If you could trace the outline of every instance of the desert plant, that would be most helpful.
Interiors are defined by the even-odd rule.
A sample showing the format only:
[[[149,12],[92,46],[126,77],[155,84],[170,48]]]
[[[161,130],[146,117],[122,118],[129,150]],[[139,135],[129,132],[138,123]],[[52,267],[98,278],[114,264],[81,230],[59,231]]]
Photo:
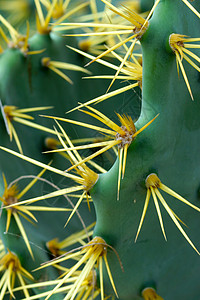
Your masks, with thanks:
[[[105,0],[81,2],[35,0],[37,19],[36,33],[29,38],[32,21],[26,23],[25,36],[21,34],[1,15],[2,52],[0,58],[1,134],[1,166],[2,178],[0,184],[2,205],[0,223],[0,270],[2,274],[0,281],[0,299],[15,297],[19,299],[104,299],[139,300],[198,299],[200,293],[198,284],[199,254],[198,229],[200,217],[199,192],[199,99],[199,32],[200,4],[196,1],[180,0],[124,1],[124,6]],[[92,74],[86,79],[81,79],[83,72]],[[65,11],[71,3],[72,9]],[[88,69],[82,66],[87,62]],[[148,9],[150,13],[141,13]]]

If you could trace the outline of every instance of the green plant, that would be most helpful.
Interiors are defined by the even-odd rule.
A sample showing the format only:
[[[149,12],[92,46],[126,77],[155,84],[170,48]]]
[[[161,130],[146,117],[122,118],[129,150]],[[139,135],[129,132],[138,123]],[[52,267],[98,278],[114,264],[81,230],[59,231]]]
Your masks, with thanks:
[[[1,21],[6,28],[0,33],[9,47],[2,52],[0,59],[0,94],[3,104],[2,108],[1,145],[1,170],[4,174],[0,183],[2,207],[0,222],[1,248],[0,270],[2,274],[0,299],[7,298],[6,290],[18,299],[108,299],[137,300],[199,299],[198,275],[199,261],[198,229],[199,223],[199,129],[200,125],[199,82],[199,18],[200,4],[196,1],[172,0],[141,1],[141,7],[150,10],[146,18],[132,11],[132,4],[138,9],[138,3],[126,0],[123,7],[105,0],[101,0],[111,12],[107,20],[101,15],[94,14],[97,9],[96,2],[91,0],[88,8],[84,2],[80,6],[79,24],[74,14],[72,21],[61,19],[55,23],[51,23],[56,6],[64,1],[35,1],[38,13],[36,34],[29,38],[29,24],[24,38],[1,17]],[[54,105],[53,113],[42,111],[43,118],[36,116],[37,111],[49,108]],[[93,71],[92,79],[81,80],[82,72],[87,72]],[[93,62],[87,69],[82,69],[87,57]],[[15,139],[14,150],[10,150],[9,135]],[[41,2],[47,9],[47,18],[42,15]],[[106,94],[105,79],[112,79]],[[135,81],[122,87],[120,80]],[[35,227],[26,221],[36,221],[36,216],[39,225]],[[35,123],[29,121],[31,112],[35,114]],[[140,110],[140,89],[142,89],[142,101]],[[35,216],[30,213],[34,208],[37,212]],[[80,34],[80,27],[88,29]],[[13,271],[18,278],[13,280]],[[110,69],[116,70],[116,74],[112,74]],[[50,150],[44,155],[41,151]],[[11,37],[7,38],[6,29]],[[67,110],[69,115],[62,116]],[[101,46],[107,43],[107,49]],[[22,129],[22,124],[29,126]],[[86,35],[87,40],[81,40]],[[129,100],[122,103],[122,99]]]

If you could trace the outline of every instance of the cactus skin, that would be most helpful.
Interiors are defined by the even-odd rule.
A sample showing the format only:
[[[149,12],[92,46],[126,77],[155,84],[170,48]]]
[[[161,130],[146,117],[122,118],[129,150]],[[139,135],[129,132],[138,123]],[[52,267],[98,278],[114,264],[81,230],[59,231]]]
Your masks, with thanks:
[[[149,28],[141,40],[143,56],[143,77],[142,108],[140,117],[135,125],[138,129],[158,113],[159,117],[142,133],[132,143],[128,150],[127,166],[125,176],[121,183],[120,200],[116,202],[118,161],[114,165],[107,174],[102,174],[91,193],[94,203],[97,216],[97,222],[94,235],[101,236],[117,250],[124,266],[124,274],[120,269],[112,252],[109,258],[120,299],[126,300],[131,299],[139,299],[140,290],[149,284],[155,285],[158,292],[164,299],[195,299],[199,297],[198,276],[200,265],[198,256],[187,243],[166,213],[162,211],[168,239],[166,243],[160,229],[154,205],[150,203],[138,240],[135,244],[134,239],[139,224],[146,195],[145,180],[150,173],[157,173],[161,180],[167,185],[194,204],[199,206],[198,190],[199,186],[199,167],[198,140],[200,123],[199,114],[200,110],[199,93],[199,73],[191,67],[184,64],[187,75],[190,80],[195,101],[191,100],[182,76],[177,76],[175,55],[168,50],[168,38],[171,33],[179,33],[198,38],[199,19],[179,0],[175,1],[166,0],[159,3],[150,22]],[[179,203],[170,197],[163,195],[171,207],[189,227],[188,234],[199,249],[198,229],[200,220],[197,212]],[[194,7],[199,11],[200,5],[194,0]],[[187,288],[184,287],[187,281]],[[197,56],[200,51],[196,51]]]
[[[154,0],[141,0],[140,3],[140,8],[141,12],[145,12],[150,10],[152,7],[154,3]]]
[[[108,251],[108,257],[109,263],[120,300],[136,300],[143,299],[141,293],[144,288],[154,288],[164,300],[175,299],[179,300],[198,299],[199,295],[198,273],[200,268],[199,257],[181,234],[165,211],[161,208],[163,219],[168,241],[164,240],[160,227],[157,214],[151,197],[144,223],[136,243],[134,241],[142,213],[147,190],[145,186],[146,177],[152,173],[156,173],[162,182],[196,206],[199,206],[199,159],[198,142],[200,122],[199,117],[200,106],[199,101],[199,73],[184,62],[184,66],[194,95],[194,101],[192,101],[181,73],[178,79],[175,56],[169,46],[169,34],[174,33],[184,34],[193,37],[198,37],[199,32],[199,20],[181,0],[166,0],[159,3],[150,22],[149,28],[143,36],[141,40],[143,56],[143,83],[141,115],[135,125],[139,129],[159,113],[159,117],[143,132],[134,140],[128,150],[127,166],[124,179],[121,181],[120,198],[117,202],[118,159],[106,174],[101,174],[98,181],[90,192],[94,202],[97,222],[95,229],[94,236],[100,236],[118,252],[124,268],[123,273],[115,255],[112,251]],[[81,83],[81,75],[69,74],[77,85],[70,87],[49,70],[43,70],[40,65],[42,54],[25,59],[18,51],[10,49],[4,52],[0,59],[0,92],[3,103],[22,107],[35,106],[44,105],[52,105],[56,106],[53,114],[57,116],[76,105],[75,101],[71,102],[75,92],[80,93],[77,98],[83,102],[96,95],[89,94],[91,86],[85,81]],[[60,240],[67,234],[63,228],[66,218],[65,213],[61,218],[59,212],[45,215],[37,216],[42,232],[38,238],[38,230],[28,226],[29,235],[36,245],[45,249],[43,241],[59,236]],[[1,236],[5,246],[17,253],[30,271],[50,257],[43,251],[33,248],[37,264],[31,261],[23,241],[20,244],[16,236],[4,235],[5,227],[5,214],[2,213],[0,222]],[[166,201],[174,211],[190,228],[185,230],[198,249],[200,249],[198,230],[200,221],[198,213],[186,205],[182,204],[170,196],[163,194]],[[57,60],[67,61],[66,40],[53,35],[41,35],[37,34],[30,41],[31,46],[35,49],[47,48],[50,54],[44,56],[55,56]],[[28,128],[23,129],[16,125],[19,134],[25,134],[22,139],[24,153],[41,161],[49,162],[49,158],[40,154],[42,148],[41,141],[47,135]],[[37,174],[38,169],[14,158],[11,163],[10,155],[1,152],[1,170],[7,174],[9,182],[22,174]],[[1,144],[10,148],[7,134],[1,121]],[[104,284],[107,294],[114,294],[109,279],[105,274]],[[87,207],[80,212],[89,224],[95,218],[88,212]],[[69,223],[70,233],[80,228],[80,223],[77,219]],[[54,164],[62,169],[63,160],[59,157],[55,158]],[[49,221],[52,217],[56,221],[56,226],[49,231]],[[13,221],[10,233],[20,234]],[[101,110],[109,106],[111,110],[103,113],[111,114],[114,104],[110,105],[106,102]],[[76,130],[69,126],[71,137],[77,136]],[[193,6],[200,12],[200,6],[196,1],[192,1]],[[30,73],[27,77],[29,64],[33,75],[30,86]],[[76,54],[72,54],[74,62],[82,59]],[[39,123],[47,126],[48,122],[36,118]],[[30,133],[35,142],[34,146],[30,144]],[[48,271],[51,277],[55,277],[55,270]],[[66,103],[66,94],[70,96],[70,104]],[[38,195],[36,190],[30,193],[32,197]],[[54,295],[52,299],[62,299],[62,296]],[[46,275],[44,270],[36,276]],[[79,133],[82,137],[86,134],[84,130]],[[59,198],[59,206],[65,205],[64,199],[61,204]],[[105,88],[102,82],[98,88]],[[200,50],[195,50],[196,55],[200,54]],[[50,178],[51,174],[47,172],[46,177]],[[3,194],[3,182],[0,186]],[[59,181],[56,175],[53,180]],[[73,114],[74,120],[78,115]],[[75,42],[69,40],[70,45]],[[59,105],[55,104],[59,98]]]

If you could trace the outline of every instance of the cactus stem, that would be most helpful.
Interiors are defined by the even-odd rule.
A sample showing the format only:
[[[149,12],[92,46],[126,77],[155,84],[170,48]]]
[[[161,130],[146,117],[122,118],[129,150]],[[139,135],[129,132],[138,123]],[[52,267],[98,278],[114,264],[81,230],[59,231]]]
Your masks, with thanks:
[[[173,197],[181,201],[187,205],[200,212],[200,208],[197,207],[192,204],[188,201],[172,190],[170,189],[162,183],[156,174],[152,173],[152,174],[148,175],[146,179],[146,183],[147,193],[144,206],[142,215],[136,236],[135,241],[136,242],[142,226],[145,217],[149,202],[151,194],[152,194],[153,198],[155,204],[161,227],[165,240],[167,240],[164,228],[162,217],[157,198],[158,198],[165,209],[171,218],[174,223],[185,238],[197,253],[200,255],[200,254],[181,226],[179,222],[183,223],[185,225],[174,212],[168,205],[159,191],[159,189],[163,190],[164,191]]]
[[[8,249],[8,253],[3,256],[0,261],[0,272],[4,271],[4,275],[1,278],[0,282],[0,286],[2,287],[0,295],[0,299],[3,299],[6,293],[7,288],[9,292],[12,297],[15,298],[14,294],[13,293],[13,287],[14,289],[16,274],[21,285],[21,289],[22,289],[26,298],[24,299],[29,299],[30,296],[25,284],[25,282],[23,278],[24,277],[28,278],[30,280],[34,280],[33,276],[26,270],[23,268],[17,256]]]

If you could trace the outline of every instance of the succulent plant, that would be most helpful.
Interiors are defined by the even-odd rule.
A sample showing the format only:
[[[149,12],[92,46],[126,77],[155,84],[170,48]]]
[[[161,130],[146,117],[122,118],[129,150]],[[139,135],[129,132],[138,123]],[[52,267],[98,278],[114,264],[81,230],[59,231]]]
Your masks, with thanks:
[[[6,1],[0,0],[1,17],[0,94],[1,103],[0,130],[1,141],[0,166],[0,199],[2,203],[0,219],[0,299],[79,299],[162,300],[178,300],[199,299],[198,272],[200,268],[198,229],[200,223],[199,186],[199,150],[200,106],[199,102],[200,42],[199,32],[200,6],[197,0],[115,1],[100,0],[80,1],[39,0],[31,1]],[[21,10],[20,19],[14,21],[12,7],[21,8],[25,3],[35,7],[25,14]],[[25,17],[27,21],[20,34],[16,24],[22,24]],[[33,18],[36,10],[36,24]]]

